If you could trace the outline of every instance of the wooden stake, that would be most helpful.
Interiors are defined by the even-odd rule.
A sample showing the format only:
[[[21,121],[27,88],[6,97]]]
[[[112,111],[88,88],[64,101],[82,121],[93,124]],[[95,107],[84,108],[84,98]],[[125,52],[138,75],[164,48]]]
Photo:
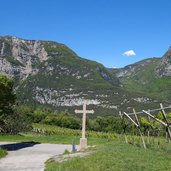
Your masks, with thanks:
[[[144,113],[152,118],[156,121],[157,121],[162,124],[162,125],[167,126],[167,124],[159,119],[157,118],[156,118],[148,112],[144,110],[142,110],[143,112]]]
[[[166,142],[170,142],[170,139],[168,137],[168,131],[166,126]]]
[[[127,135],[126,135],[124,127],[123,128],[123,132],[124,130],[123,135],[124,133],[125,142],[128,143]],[[120,117],[123,121],[124,123],[124,119],[122,114],[120,110],[119,115]],[[125,125],[124,124],[124,126],[125,126]]]
[[[164,109],[163,105],[161,104],[163,103],[160,103],[161,111],[164,119],[167,125],[166,128],[166,137],[168,134],[168,136],[171,141],[171,132],[169,127],[169,123],[165,112]]]
[[[125,116],[127,116],[131,121],[132,122],[134,123],[136,127],[140,127],[139,126],[129,115],[125,112],[123,112]]]
[[[139,131],[143,144],[143,145],[146,150],[146,145],[144,139],[143,134],[141,130],[139,123],[138,125],[139,121],[137,119],[137,123],[125,112],[124,111],[124,115],[128,117],[137,128]],[[138,117],[136,116],[134,117],[138,119]],[[135,115],[137,114],[135,113],[134,113]]]
[[[158,141],[157,146],[158,144],[158,148],[160,148],[160,137],[159,139],[160,135],[160,129],[158,127],[157,133]]]
[[[137,122],[139,126],[138,128],[140,133],[141,138],[143,143],[144,148],[146,149],[146,145],[144,140],[144,136],[141,130],[140,124],[136,113],[134,108],[133,111],[133,112],[135,116]]]

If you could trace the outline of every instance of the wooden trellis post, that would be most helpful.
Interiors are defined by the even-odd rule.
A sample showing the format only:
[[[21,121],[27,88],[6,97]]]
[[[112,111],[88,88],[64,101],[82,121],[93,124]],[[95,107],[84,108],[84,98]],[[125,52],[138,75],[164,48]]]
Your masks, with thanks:
[[[141,130],[140,124],[136,113],[134,108],[133,107],[133,112],[135,116],[135,118],[139,126],[138,129],[140,133],[143,144],[143,145],[146,150],[146,145],[144,140],[144,136]]]
[[[125,131],[126,127],[125,129],[126,125],[124,125],[123,128],[123,132],[126,144],[127,142],[128,144],[128,142],[127,136]],[[119,112],[119,115],[120,117],[123,121],[124,123],[124,119],[123,116],[121,112]]]
[[[147,116],[148,124],[148,129],[147,133],[148,141],[148,145],[150,142],[150,118],[151,117]],[[150,114],[150,111],[149,112]]]
[[[137,115],[134,109],[133,111],[136,119],[136,123],[125,111],[124,114],[125,116],[130,119],[132,123],[136,126],[139,131],[143,144],[143,145],[146,150],[146,145],[144,139],[143,134],[141,130],[141,129]]]
[[[167,124],[159,119],[154,117],[154,116],[149,113],[148,111],[142,110],[143,112],[144,113],[156,121],[157,121],[162,124],[162,125],[167,126]]]
[[[123,119],[125,115],[129,120],[129,122],[131,122],[136,126],[139,131],[143,144],[144,148],[146,148],[146,145],[144,140],[144,136],[142,131],[141,128],[137,115],[140,114],[146,114],[148,121],[148,126],[147,130],[148,130],[147,134],[148,138],[148,144],[150,141],[150,127],[154,130],[152,131],[153,137],[155,137],[155,129],[153,129],[153,127],[150,123],[152,119],[153,121],[154,122],[159,123],[165,127],[166,131],[166,139],[171,141],[171,129],[170,127],[171,123],[169,123],[169,118],[168,120],[167,116],[165,112],[165,109],[170,109],[171,107],[171,106],[165,107],[164,108],[162,104],[160,104],[160,108],[156,109],[154,109],[146,111],[147,110],[143,110],[140,112],[135,112],[134,108],[133,111],[133,113],[129,113],[123,112],[124,116],[121,114],[121,111],[119,114],[122,120]],[[164,119],[165,120],[161,119],[163,120],[157,118],[150,113],[150,112],[154,111],[153,112],[157,111],[161,111],[162,115]],[[156,136],[160,136],[160,132],[158,132],[160,131],[156,132],[157,135]],[[134,115],[135,117],[135,119],[131,118],[131,115]],[[127,138],[125,135],[126,138],[125,139],[127,143]],[[158,142],[158,146],[160,144],[159,140]],[[123,129],[125,128],[124,126]],[[154,142],[154,138],[153,139]]]
[[[144,110],[143,111],[144,113],[149,116],[156,121],[160,123],[166,127],[166,129],[170,127],[168,126],[170,125],[166,123],[157,118],[156,118],[148,112]],[[170,133],[170,129],[169,129],[168,133],[170,140],[171,138]],[[161,108],[161,110],[162,110],[162,109]],[[164,110],[163,109],[163,111],[164,111]],[[162,111],[162,113],[163,113],[163,112]],[[165,116],[165,113],[164,114]],[[166,117],[166,119],[167,119],[167,118]]]
[[[162,103],[160,103],[161,111],[164,119],[167,125],[166,128],[166,133],[169,137],[170,141],[171,139],[171,132],[169,126],[170,126],[165,112],[163,107]]]

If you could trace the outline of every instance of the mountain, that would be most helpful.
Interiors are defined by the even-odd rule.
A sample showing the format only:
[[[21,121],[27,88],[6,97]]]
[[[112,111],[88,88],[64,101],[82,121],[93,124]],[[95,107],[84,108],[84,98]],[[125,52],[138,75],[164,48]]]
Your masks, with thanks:
[[[134,92],[139,93],[152,98],[157,99],[161,101],[166,101],[171,104],[171,93],[170,95],[171,89],[171,48],[169,48],[167,52],[164,54],[162,58],[155,58],[157,57],[147,59],[125,67],[122,69],[116,70],[112,70],[113,73],[117,76],[125,90],[129,91],[130,92]]]
[[[56,110],[69,110],[73,112],[74,109],[81,105],[84,99],[89,99],[90,108],[94,107],[95,114],[113,114],[118,113],[119,110],[132,110],[131,106],[137,109],[142,109],[142,106],[146,108],[158,105],[160,99],[157,95],[159,91],[153,90],[156,84],[158,88],[163,86],[161,81],[165,80],[169,85],[170,78],[169,74],[170,58],[168,57],[170,54],[170,49],[163,58],[156,58],[148,59],[121,69],[111,69],[105,68],[102,64],[79,57],[76,53],[63,44],[51,41],[30,40],[26,40],[11,36],[0,37],[0,72],[10,77],[14,78],[15,84],[15,91],[19,103],[52,108]],[[166,103],[169,98],[166,90],[163,95],[162,102]],[[144,87],[149,87],[154,91],[146,90]]]

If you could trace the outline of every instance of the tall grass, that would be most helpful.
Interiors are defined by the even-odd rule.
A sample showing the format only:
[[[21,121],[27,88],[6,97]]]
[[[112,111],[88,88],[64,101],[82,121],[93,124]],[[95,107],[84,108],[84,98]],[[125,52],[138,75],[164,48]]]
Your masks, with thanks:
[[[3,149],[0,148],[0,158],[1,158],[7,155],[7,151]]]

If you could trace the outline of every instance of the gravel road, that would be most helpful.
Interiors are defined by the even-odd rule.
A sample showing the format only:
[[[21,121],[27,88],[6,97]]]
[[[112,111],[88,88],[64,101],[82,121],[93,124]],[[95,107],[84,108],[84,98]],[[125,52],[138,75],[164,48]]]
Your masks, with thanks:
[[[26,143],[16,143],[0,142],[0,147],[4,146],[4,147],[8,149],[8,155],[4,158],[0,159],[0,171],[43,171],[45,166],[44,163],[50,158],[56,155],[62,154],[66,149],[70,151],[72,147],[70,146],[72,145],[52,144],[42,144],[30,142]]]

